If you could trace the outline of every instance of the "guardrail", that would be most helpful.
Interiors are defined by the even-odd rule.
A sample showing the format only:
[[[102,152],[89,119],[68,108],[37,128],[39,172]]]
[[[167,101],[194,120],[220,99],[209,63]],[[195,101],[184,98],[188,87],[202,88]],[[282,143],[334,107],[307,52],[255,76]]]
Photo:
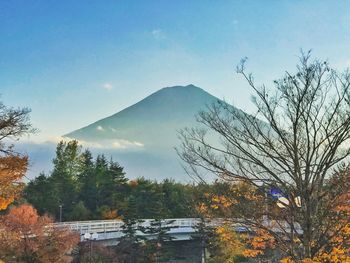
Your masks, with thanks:
[[[73,230],[80,232],[81,234],[88,233],[118,232],[122,231],[123,221],[121,220],[97,220],[95,221],[79,221],[69,222],[55,223],[54,226],[61,227],[67,227]],[[170,228],[177,228],[190,227],[194,228],[201,220],[194,218],[187,218],[185,219],[167,219],[161,220],[163,226]],[[154,222],[154,219],[142,219],[136,224],[145,228],[150,227],[152,222]]]
[[[93,220],[91,221],[79,221],[69,222],[55,223],[54,226],[59,227],[67,227],[72,230],[77,231],[82,235],[86,233],[101,233],[118,232],[122,232],[123,220]],[[190,227],[194,230],[201,220],[197,218],[179,218],[175,219],[167,219],[161,220],[162,226],[172,229],[179,228],[187,228],[186,232]],[[287,232],[291,231],[289,224],[285,221],[276,223],[276,221],[267,221],[263,223],[276,232],[282,232],[283,230]],[[149,228],[155,220],[153,219],[140,219],[137,225],[145,228]],[[206,222],[206,226],[213,227],[221,225],[226,221],[222,219],[214,219]],[[239,232],[243,232],[250,231],[248,227],[243,224],[235,223],[231,225]],[[297,233],[302,233],[300,226],[296,222],[295,227]],[[235,219],[235,222],[239,222],[240,220]]]

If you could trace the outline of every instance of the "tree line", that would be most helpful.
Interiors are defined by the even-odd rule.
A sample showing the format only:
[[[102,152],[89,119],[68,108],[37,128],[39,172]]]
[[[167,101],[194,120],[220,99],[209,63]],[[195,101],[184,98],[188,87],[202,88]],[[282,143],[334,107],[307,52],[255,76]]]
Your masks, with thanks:
[[[123,218],[127,215],[136,219],[147,218],[183,218],[196,216],[194,206],[196,195],[203,192],[203,188],[208,187],[204,185],[182,184],[168,178],[160,182],[143,178],[131,180],[126,177],[123,167],[118,163],[112,160],[108,160],[104,155],[98,155],[95,159],[88,149],[84,150],[75,140],[67,142],[61,142],[57,145],[56,156],[53,161],[53,171],[47,175],[43,173],[28,183],[23,192],[23,197],[36,208],[40,214],[51,214],[58,222],[61,216],[64,221]]]

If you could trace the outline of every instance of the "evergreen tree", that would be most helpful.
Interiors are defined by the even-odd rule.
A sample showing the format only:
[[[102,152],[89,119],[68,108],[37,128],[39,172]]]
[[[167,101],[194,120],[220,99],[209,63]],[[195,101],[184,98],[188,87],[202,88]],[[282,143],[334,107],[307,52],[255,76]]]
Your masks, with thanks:
[[[98,204],[97,202],[98,198],[98,190],[97,177],[95,171],[95,166],[91,152],[87,149],[82,155],[82,159],[83,167],[82,171],[79,177],[80,193],[79,198],[83,201],[86,208],[93,213],[97,210]]]
[[[110,207],[110,210],[114,211],[119,215],[123,214],[128,204],[127,204],[126,200],[128,193],[129,187],[127,183],[128,181],[123,170],[123,167],[118,164],[118,163],[111,160],[109,164],[107,175],[107,180],[105,180],[104,189],[106,205]]]
[[[150,226],[144,229],[144,234],[148,235],[148,239],[145,245],[145,256],[149,262],[154,262],[158,263],[163,262],[167,262],[174,257],[173,251],[169,245],[168,247],[166,243],[174,239],[172,237],[169,233],[172,224],[175,220],[167,221],[158,218],[151,221]]]
[[[177,218],[188,217],[193,214],[193,208],[191,207],[192,195],[192,187],[188,185],[180,184],[182,183],[176,183],[174,180],[166,179],[161,183],[161,190],[163,194],[163,205],[164,207],[163,218]]]
[[[112,162],[112,161],[108,163],[103,155],[97,157],[96,164],[96,171],[98,178],[99,199],[101,204],[111,207],[113,209],[117,207],[117,202],[118,202],[117,198],[118,194],[117,190],[120,188],[119,181],[119,176],[124,176],[123,169],[116,163]]]
[[[122,231],[123,235],[117,247],[117,253],[122,255],[122,257],[125,263],[135,263],[140,262],[140,260],[143,256],[145,238],[142,234],[144,230],[140,223],[142,223],[137,217],[137,212],[136,201],[134,197],[130,195],[129,202],[129,206],[124,216],[124,223],[122,227]]]
[[[131,188],[131,194],[135,197],[137,206],[137,214],[138,218],[162,218],[164,211],[164,196],[158,183],[154,181],[147,180],[143,178],[136,179],[136,187]]]
[[[65,212],[63,214],[63,219],[65,220],[69,218],[69,214],[73,209],[74,204],[78,203],[78,192],[79,190],[78,179],[82,170],[81,153],[81,146],[79,146],[77,141],[73,140],[75,141],[65,142],[61,141],[57,146],[56,151],[56,156],[53,161],[54,167],[50,180],[58,194],[58,198]],[[58,213],[56,213],[56,218],[58,218]]]
[[[60,203],[59,194],[57,190],[52,183],[50,177],[48,177],[43,173],[42,173],[33,180],[29,182],[25,189],[24,188],[23,197],[37,209],[38,213],[42,215],[48,213],[54,215],[58,212]]]

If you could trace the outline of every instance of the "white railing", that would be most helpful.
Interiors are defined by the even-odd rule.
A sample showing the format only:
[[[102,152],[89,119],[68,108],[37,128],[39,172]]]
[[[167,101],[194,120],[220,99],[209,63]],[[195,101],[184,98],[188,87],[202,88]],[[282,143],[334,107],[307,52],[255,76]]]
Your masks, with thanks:
[[[77,231],[82,235],[86,233],[103,233],[118,232],[122,232],[123,220],[94,220],[92,221],[77,221],[69,222],[55,223],[54,226],[61,227],[67,227],[72,230]],[[193,229],[200,223],[200,219],[196,218],[178,218],[176,219],[167,219],[161,220],[163,226],[167,228],[173,229],[177,228],[185,233],[191,230],[188,229]],[[289,224],[286,222],[267,221],[264,224],[275,232],[283,232],[283,228],[287,232],[291,231]],[[153,219],[140,219],[137,225],[146,228],[152,227],[152,222],[156,221]],[[206,226],[213,227],[218,226],[224,224],[225,220],[221,219],[216,219],[206,222]],[[232,226],[238,231],[249,231],[247,227],[245,227],[243,222],[241,223],[236,223],[240,221],[236,219]],[[295,224],[296,231],[300,234],[302,231],[299,224]]]
[[[69,222],[55,223],[54,226],[61,227],[67,227],[73,230],[80,232],[81,234],[94,232],[98,233],[107,232],[118,232],[122,231],[123,221],[121,220],[97,220],[95,221],[77,221]],[[200,220],[195,218],[186,218],[184,219],[167,219],[161,220],[163,226],[170,228],[184,228],[188,227],[193,228],[198,224]],[[154,222],[154,219],[141,219],[138,225],[144,227],[150,227],[152,222]]]

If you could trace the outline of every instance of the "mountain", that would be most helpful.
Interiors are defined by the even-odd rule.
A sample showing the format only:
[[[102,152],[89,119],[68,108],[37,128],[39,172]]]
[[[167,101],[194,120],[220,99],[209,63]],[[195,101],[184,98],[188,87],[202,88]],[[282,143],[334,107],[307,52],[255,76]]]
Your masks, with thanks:
[[[163,88],[135,104],[113,115],[95,122],[83,128],[76,130],[64,136],[90,142],[98,142],[104,144],[106,141],[111,142],[115,141],[117,146],[120,141],[125,143],[129,142],[130,146],[134,144],[136,146],[141,144],[148,149],[155,147],[165,148],[163,147],[173,146],[176,139],[176,130],[189,125],[193,125],[195,121],[195,115],[208,104],[210,104],[218,100],[218,99],[201,89],[192,85],[186,86],[179,86]]]
[[[113,115],[97,121],[87,126],[67,134],[64,136],[66,137],[79,140],[100,147],[100,152],[105,152],[112,155],[114,159],[118,161],[125,167],[128,176],[132,177],[143,176],[147,178],[160,179],[172,177],[177,180],[182,181],[189,181],[189,178],[182,169],[175,151],[174,147],[180,144],[177,135],[178,130],[187,127],[192,127],[197,125],[195,116],[200,110],[204,110],[206,106],[218,101],[218,99],[205,91],[193,85],[187,86],[180,86],[168,87],[161,89],[133,105]]]

